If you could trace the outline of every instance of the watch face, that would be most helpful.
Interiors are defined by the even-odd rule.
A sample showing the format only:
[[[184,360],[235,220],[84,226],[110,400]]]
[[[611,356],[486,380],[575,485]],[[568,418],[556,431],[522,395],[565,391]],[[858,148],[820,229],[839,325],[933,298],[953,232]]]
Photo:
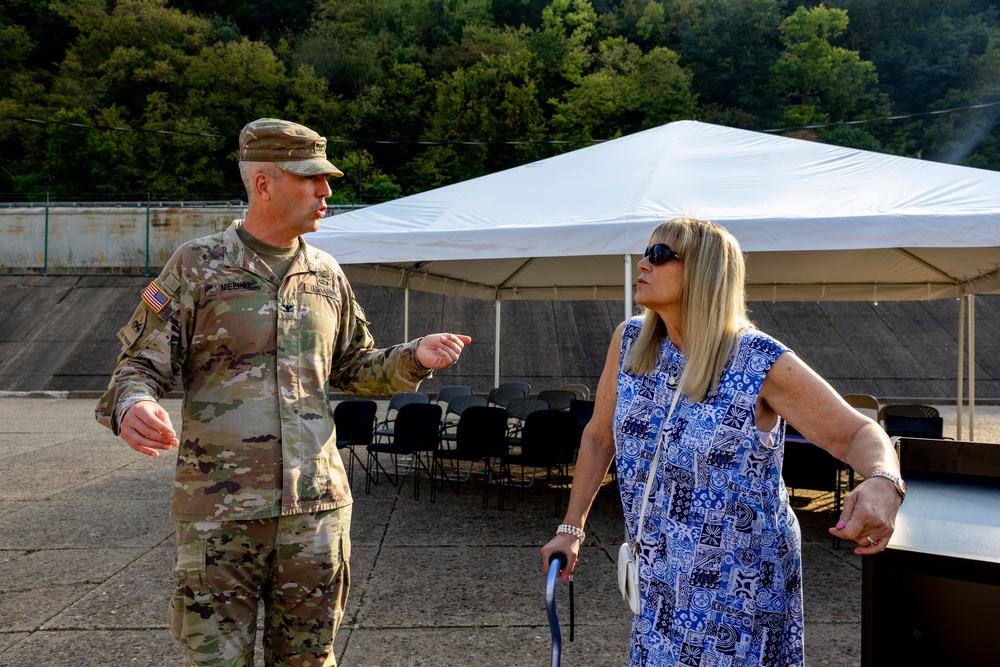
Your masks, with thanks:
[[[902,496],[905,496],[907,492],[907,488],[906,483],[903,479],[899,478],[897,482],[896,486]]]

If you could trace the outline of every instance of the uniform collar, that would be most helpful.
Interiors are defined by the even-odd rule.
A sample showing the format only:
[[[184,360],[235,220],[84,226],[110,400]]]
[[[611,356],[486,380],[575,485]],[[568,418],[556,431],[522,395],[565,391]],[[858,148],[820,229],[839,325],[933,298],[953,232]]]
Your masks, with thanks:
[[[223,243],[225,251],[225,261],[228,266],[240,267],[255,274],[262,274],[258,267],[254,266],[256,254],[249,250],[240,239],[236,230],[245,220],[239,219],[233,221],[223,234]],[[315,251],[299,236],[300,249],[289,267],[287,275],[298,273],[318,273],[323,269]]]

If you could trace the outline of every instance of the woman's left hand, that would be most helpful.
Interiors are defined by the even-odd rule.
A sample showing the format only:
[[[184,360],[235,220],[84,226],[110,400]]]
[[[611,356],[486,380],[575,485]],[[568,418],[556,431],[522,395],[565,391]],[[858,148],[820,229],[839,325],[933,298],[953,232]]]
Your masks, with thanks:
[[[845,497],[840,518],[836,526],[828,530],[831,534],[842,539],[854,541],[859,545],[853,553],[860,555],[869,555],[884,551],[893,533],[895,518],[901,503],[900,497],[889,480],[879,477],[874,477],[866,480]]]

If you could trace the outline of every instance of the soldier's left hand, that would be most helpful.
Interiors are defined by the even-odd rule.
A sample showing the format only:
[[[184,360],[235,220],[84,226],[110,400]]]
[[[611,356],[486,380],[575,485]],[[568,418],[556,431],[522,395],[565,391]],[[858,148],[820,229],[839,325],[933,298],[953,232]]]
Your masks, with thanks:
[[[465,345],[471,343],[471,337],[465,335],[448,333],[440,333],[424,336],[417,347],[416,356],[419,363],[425,368],[435,370],[445,369],[457,362]]]

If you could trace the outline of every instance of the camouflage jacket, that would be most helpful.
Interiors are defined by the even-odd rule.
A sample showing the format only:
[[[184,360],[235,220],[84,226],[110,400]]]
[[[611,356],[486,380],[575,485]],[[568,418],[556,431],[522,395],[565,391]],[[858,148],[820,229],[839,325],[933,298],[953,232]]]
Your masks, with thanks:
[[[264,263],[237,238],[237,220],[225,232],[188,242],[174,253],[160,274],[144,292],[130,323],[118,333],[124,347],[106,393],[100,398],[95,416],[117,435],[121,418],[136,402],[157,399],[175,387],[179,375],[184,391],[183,414],[171,516],[183,520],[246,520],[330,509],[350,504],[352,495],[336,444],[330,394],[334,388],[374,396],[414,390],[430,373],[416,362],[416,342],[376,350],[359,305],[342,270],[332,256],[303,244],[280,284]]]

